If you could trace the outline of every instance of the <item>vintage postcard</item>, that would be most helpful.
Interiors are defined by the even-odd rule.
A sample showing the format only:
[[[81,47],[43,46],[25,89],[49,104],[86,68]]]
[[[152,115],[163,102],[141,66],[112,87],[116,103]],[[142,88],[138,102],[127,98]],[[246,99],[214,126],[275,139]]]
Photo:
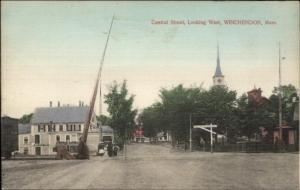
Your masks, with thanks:
[[[299,2],[201,1],[161,1],[1,1],[1,173],[2,189],[200,189],[204,190],[227,189],[279,189],[290,190],[299,188]]]

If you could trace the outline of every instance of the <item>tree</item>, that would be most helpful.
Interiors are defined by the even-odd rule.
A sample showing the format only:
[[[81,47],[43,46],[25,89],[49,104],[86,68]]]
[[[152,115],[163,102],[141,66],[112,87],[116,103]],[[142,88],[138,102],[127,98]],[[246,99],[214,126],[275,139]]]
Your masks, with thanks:
[[[96,116],[98,122],[101,122],[102,127],[104,125],[109,125],[110,121],[110,118],[109,117],[104,115],[99,115],[101,116]]]
[[[138,122],[143,126],[144,131],[144,135],[148,137],[156,137],[157,133],[165,130],[165,123],[163,110],[163,106],[161,103],[157,102],[158,103],[155,103],[149,107],[145,108],[139,116],[138,118]]]
[[[19,123],[25,124],[29,124],[33,116],[33,113],[29,113],[31,114],[25,114],[19,119]]]
[[[290,84],[289,85],[285,85],[281,86],[281,91],[283,100],[286,101],[290,101],[292,97],[296,97],[297,96],[297,92],[295,86],[294,86]],[[279,87],[274,87],[273,92],[272,90],[273,94],[278,94],[279,92]]]
[[[105,97],[105,101],[108,105],[108,109],[106,110],[110,113],[109,125],[114,129],[116,140],[118,140],[118,138],[122,138],[123,141],[124,139],[131,135],[134,129],[135,125],[135,124],[134,120],[137,113],[137,110],[132,108],[132,105],[134,100],[134,96],[132,95],[129,96],[128,93],[126,80],[124,80],[122,84],[118,84],[115,80],[109,87],[109,92]],[[126,132],[127,133],[127,137],[125,137]]]
[[[167,130],[171,131],[172,138],[174,146],[176,142],[189,141],[190,121],[190,116],[192,120],[192,125],[199,124],[207,124],[212,123],[218,125],[217,132],[223,134],[229,132],[230,135],[234,136],[234,131],[237,124],[237,118],[234,114],[234,110],[236,109],[236,92],[228,90],[228,88],[220,86],[214,86],[208,91],[203,90],[205,89],[195,87],[185,88],[181,84],[171,89],[161,89],[159,94],[161,101],[144,110],[141,117],[144,125],[151,135],[160,130]],[[199,132],[204,139],[209,139],[209,135],[206,133]]]
[[[270,110],[269,105],[269,103],[263,104],[265,105],[257,106],[253,105],[249,100],[248,96],[244,93],[237,101],[238,106],[237,113],[239,119],[238,122],[238,127],[239,125],[238,131],[240,136],[247,136],[248,138],[248,142],[254,135],[255,134],[260,134],[261,131],[260,128],[263,127],[268,130],[268,129],[273,128],[274,122],[274,116]]]
[[[199,106],[205,111],[202,113],[202,117],[199,123],[207,124],[212,123],[218,126],[215,130],[218,134],[226,134],[228,138],[232,139],[235,138],[237,123],[238,117],[237,119],[236,112],[237,105],[236,100],[236,91],[230,91],[227,87],[223,86],[212,86],[208,91],[204,91],[202,97],[202,105]]]
[[[187,141],[189,138],[189,130],[190,126],[189,119],[189,114],[197,112],[197,109],[201,103],[201,98],[202,88],[193,87],[189,88],[184,88],[181,84],[169,90],[163,88],[160,91],[160,95],[162,107],[162,110],[164,114],[165,125],[165,129],[170,130],[172,137],[172,145],[175,146],[176,141]]]
[[[293,85],[289,84],[290,85],[285,85],[281,86],[281,90],[282,110],[282,116],[283,122],[284,122],[290,125],[293,121],[293,113],[295,108],[295,104],[293,103],[293,99],[294,97],[298,99],[296,88]],[[279,96],[278,98],[279,89],[278,87],[274,87],[273,93],[270,97],[271,106],[271,110],[275,113],[278,121],[279,103]]]

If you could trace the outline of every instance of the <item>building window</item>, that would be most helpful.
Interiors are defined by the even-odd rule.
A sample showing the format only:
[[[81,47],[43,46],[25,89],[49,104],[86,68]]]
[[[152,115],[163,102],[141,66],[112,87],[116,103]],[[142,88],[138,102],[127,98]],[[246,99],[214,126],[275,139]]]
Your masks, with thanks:
[[[55,125],[48,125],[48,132],[55,132]]]
[[[75,125],[75,131],[81,131],[81,125],[79,124],[80,125]]]
[[[66,135],[66,141],[69,142],[70,142],[70,135]]]
[[[28,153],[28,147],[24,147],[24,154],[27,155]]]
[[[45,132],[45,125],[38,125],[38,132]]]
[[[40,135],[35,135],[35,144],[40,144]]]
[[[59,125],[59,131],[63,131],[63,125]]]
[[[27,145],[28,143],[28,137],[24,137],[24,145]]]
[[[68,125],[67,123],[67,131],[72,131],[72,125]]]
[[[60,136],[58,134],[56,137],[56,141],[59,142],[60,142]]]

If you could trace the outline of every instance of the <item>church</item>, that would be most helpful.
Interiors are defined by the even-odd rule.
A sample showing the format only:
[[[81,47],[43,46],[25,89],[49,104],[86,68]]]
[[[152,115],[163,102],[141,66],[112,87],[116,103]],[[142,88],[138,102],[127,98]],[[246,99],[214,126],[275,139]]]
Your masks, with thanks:
[[[225,81],[225,79],[224,81],[225,77],[222,73],[220,63],[219,48],[219,43],[217,46],[217,64],[214,76],[213,77],[213,85],[216,86],[226,86]]]

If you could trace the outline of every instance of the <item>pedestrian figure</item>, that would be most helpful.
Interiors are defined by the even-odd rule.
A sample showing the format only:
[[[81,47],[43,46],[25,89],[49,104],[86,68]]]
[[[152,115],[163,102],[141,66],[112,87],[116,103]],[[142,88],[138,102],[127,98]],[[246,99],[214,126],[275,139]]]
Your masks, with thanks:
[[[118,149],[117,146],[114,146],[113,149],[113,155],[116,156],[117,156]]]
[[[113,147],[111,142],[109,142],[107,147],[108,155],[109,157],[113,156]]]
[[[100,143],[98,146],[98,155],[103,156],[105,153],[104,149],[105,145]]]

